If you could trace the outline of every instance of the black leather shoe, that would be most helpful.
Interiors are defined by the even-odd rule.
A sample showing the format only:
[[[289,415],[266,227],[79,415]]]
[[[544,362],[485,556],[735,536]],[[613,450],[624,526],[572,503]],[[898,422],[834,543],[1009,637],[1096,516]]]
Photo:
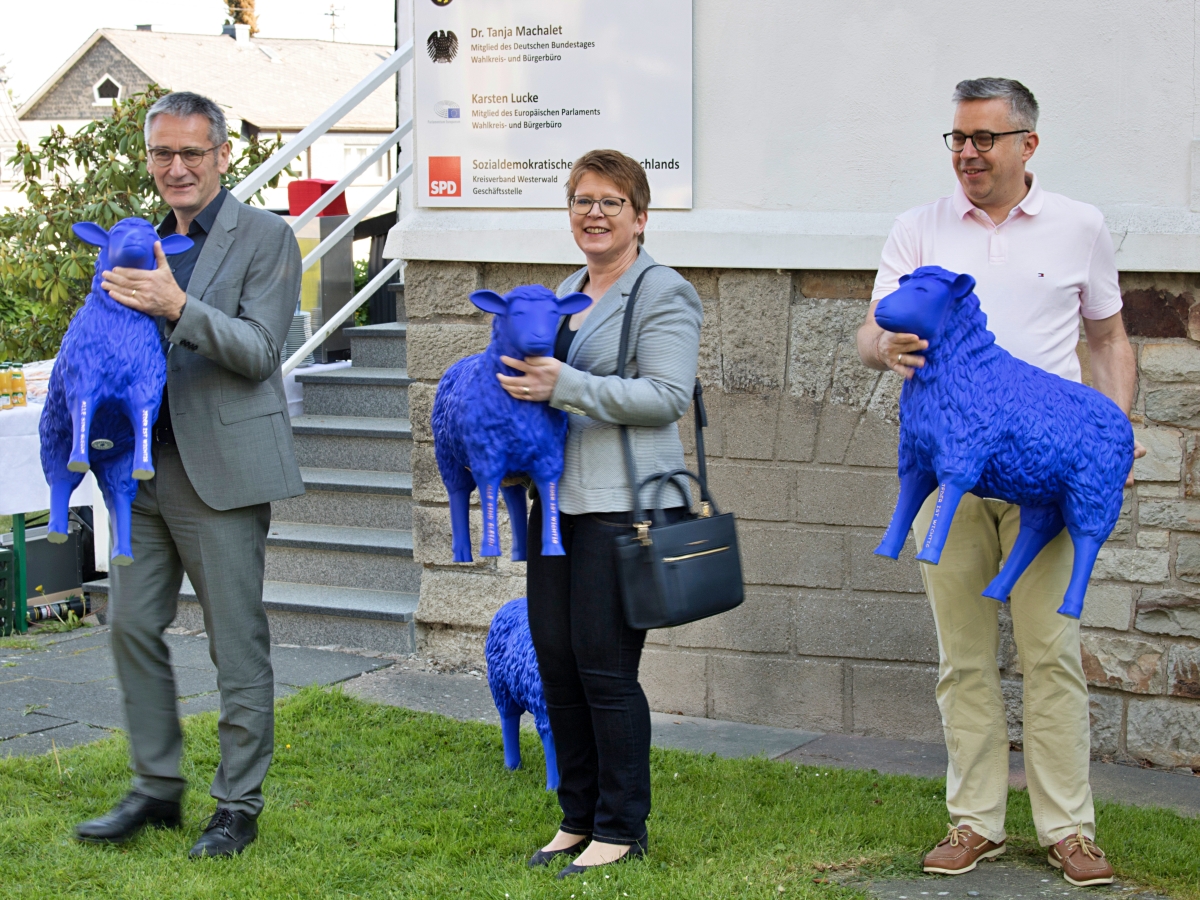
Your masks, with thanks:
[[[189,852],[190,858],[213,857],[229,857],[241,852],[257,837],[257,827],[256,818],[242,812],[219,807],[205,826],[202,835]]]
[[[540,849],[529,859],[527,864],[529,868],[535,868],[547,866],[556,858],[563,855],[573,855],[582,852],[591,835],[585,835],[578,843],[562,849],[550,850]]]
[[[557,874],[556,878],[561,880],[571,876],[586,873],[591,870],[620,864],[630,860],[640,858],[645,855],[645,850],[644,843],[633,843],[626,854],[613,862],[587,866],[579,866],[574,863],[569,864]]]
[[[163,828],[178,828],[181,824],[181,805],[179,801],[168,801],[154,798],[136,791],[130,791],[111,811],[100,817],[78,824],[75,828],[76,839],[85,842],[119,844],[129,841],[146,825]]]

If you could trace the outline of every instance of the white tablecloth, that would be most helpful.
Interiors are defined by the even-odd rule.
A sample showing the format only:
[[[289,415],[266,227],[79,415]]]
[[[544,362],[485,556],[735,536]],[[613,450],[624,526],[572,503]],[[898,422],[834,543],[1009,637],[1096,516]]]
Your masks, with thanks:
[[[50,491],[41,468],[38,424],[43,406],[32,404],[28,406],[0,411],[0,514],[9,515],[49,509]],[[93,492],[94,479],[90,472],[73,494],[71,500],[71,506],[92,506],[94,497],[100,497],[98,489]]]

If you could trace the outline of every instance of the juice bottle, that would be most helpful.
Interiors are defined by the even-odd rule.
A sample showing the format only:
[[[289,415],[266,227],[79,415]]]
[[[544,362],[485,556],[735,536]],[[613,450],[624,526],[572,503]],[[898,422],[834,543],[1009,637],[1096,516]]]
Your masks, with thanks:
[[[11,394],[11,376],[8,364],[0,364],[0,410],[12,409]]]
[[[26,383],[23,368],[20,364],[13,364],[10,373],[10,379],[11,383],[10,392],[11,402],[13,407],[23,407],[27,405],[26,390]]]

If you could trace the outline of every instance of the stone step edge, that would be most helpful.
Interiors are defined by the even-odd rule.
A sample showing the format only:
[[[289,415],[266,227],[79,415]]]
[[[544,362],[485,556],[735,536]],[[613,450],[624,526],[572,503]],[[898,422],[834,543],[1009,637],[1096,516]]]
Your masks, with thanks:
[[[270,611],[395,622],[407,624],[413,622],[418,601],[418,595],[399,592],[388,592],[363,589],[272,581],[264,581],[264,607]],[[107,578],[83,584],[85,592],[107,595],[111,586]],[[181,602],[198,603],[194,589],[185,578],[178,597]],[[296,599],[295,593],[309,594],[308,598]],[[328,595],[328,600],[321,602],[320,594]]]
[[[314,467],[299,467],[306,491],[339,493],[375,494],[397,496],[412,496],[412,473]],[[368,478],[363,476],[383,476],[372,478]]]
[[[293,434],[378,438],[411,439],[411,421],[406,418],[309,415],[302,415],[291,419]]]
[[[296,380],[302,384],[327,385],[389,386],[405,387],[414,382],[407,375],[406,369],[398,367],[365,367],[357,368],[353,367],[314,373],[297,373]]]
[[[343,329],[343,334],[353,338],[362,338],[403,339],[407,329],[407,323],[391,322],[393,323],[380,323],[375,325],[357,326]]]
[[[405,530],[272,521],[267,536],[267,548],[343,552],[406,557],[413,557],[412,532]]]

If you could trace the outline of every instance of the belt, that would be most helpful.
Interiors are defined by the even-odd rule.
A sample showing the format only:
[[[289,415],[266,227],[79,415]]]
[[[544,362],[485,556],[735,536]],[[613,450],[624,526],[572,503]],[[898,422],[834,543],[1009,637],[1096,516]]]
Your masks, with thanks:
[[[176,445],[176,440],[172,429],[155,426],[153,430],[153,439],[156,444],[171,445]]]

